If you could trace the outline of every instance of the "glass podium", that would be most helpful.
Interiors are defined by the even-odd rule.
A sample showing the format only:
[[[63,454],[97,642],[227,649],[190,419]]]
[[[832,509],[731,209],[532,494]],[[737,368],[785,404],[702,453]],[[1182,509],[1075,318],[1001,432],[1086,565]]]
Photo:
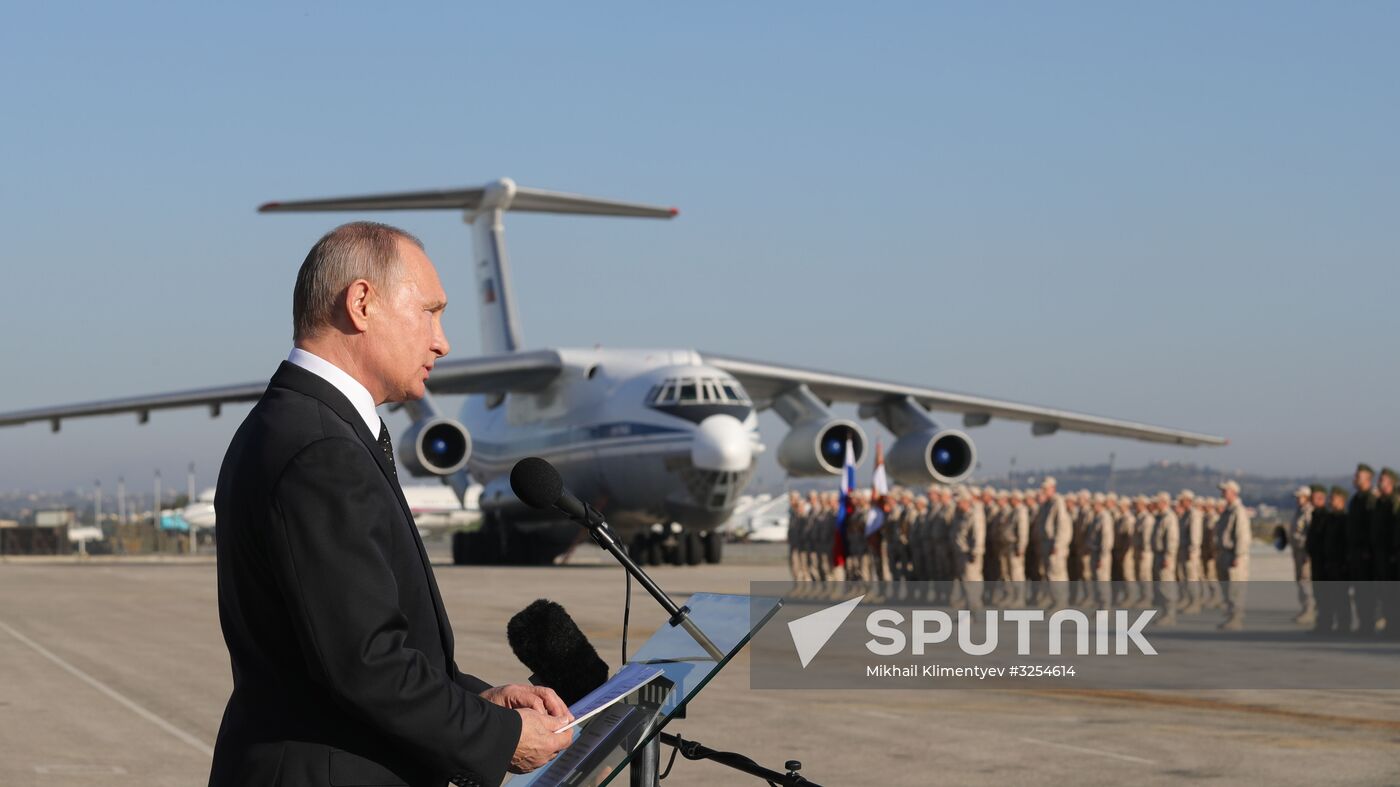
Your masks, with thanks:
[[[781,599],[722,594],[696,593],[686,602],[691,621],[723,655],[717,660],[683,627],[664,624],[627,662],[661,669],[662,675],[574,729],[574,742],[549,764],[530,774],[512,776],[505,783],[511,787],[554,787],[559,785],[595,787],[611,784],[618,775],[624,773],[632,759],[656,737],[665,725],[682,712],[685,706],[740,651],[781,606]]]

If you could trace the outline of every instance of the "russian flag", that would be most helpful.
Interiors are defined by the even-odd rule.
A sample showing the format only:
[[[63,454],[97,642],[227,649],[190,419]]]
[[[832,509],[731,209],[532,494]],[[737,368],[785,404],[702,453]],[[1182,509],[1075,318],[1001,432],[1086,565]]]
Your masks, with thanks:
[[[846,442],[844,464],[841,477],[841,483],[832,556],[834,566],[844,566],[847,552],[846,543],[846,525],[853,508],[850,496],[856,485],[856,464],[852,441],[848,438]]]
[[[877,440],[875,465],[872,481],[872,499],[865,526],[865,535],[868,537],[877,532],[884,526],[889,505],[888,500],[889,484],[884,463],[882,444]]]

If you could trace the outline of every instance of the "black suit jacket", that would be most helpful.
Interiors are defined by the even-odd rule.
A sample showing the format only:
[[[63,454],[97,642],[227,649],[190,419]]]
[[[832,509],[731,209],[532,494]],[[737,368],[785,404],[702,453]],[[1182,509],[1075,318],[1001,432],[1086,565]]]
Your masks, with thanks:
[[[478,697],[488,684],[456,669],[453,637],[425,550],[388,460],[355,408],[334,386],[312,373],[284,361],[233,438],[221,468],[216,497],[219,609],[235,682],[217,738],[210,785],[443,785],[448,779],[495,785],[502,780],[520,734],[519,715]]]

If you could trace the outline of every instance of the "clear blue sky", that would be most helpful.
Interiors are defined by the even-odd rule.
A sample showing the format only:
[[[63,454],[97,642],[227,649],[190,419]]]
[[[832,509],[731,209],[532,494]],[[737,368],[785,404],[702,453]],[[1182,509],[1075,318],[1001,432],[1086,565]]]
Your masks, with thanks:
[[[1032,440],[1023,424],[976,430],[986,473],[1073,462],[1183,460],[1268,473],[1344,473],[1356,459],[1400,463],[1397,252],[1400,230],[1400,6],[1392,3],[1058,4],[440,4],[322,4],[8,4],[0,30],[0,208],[6,293],[0,315],[0,410],[266,379],[289,346],[291,281],[308,246],[345,215],[257,216],[263,200],[469,185],[508,175],[522,184],[680,206],[675,222],[512,216],[507,226],[527,345],[685,346],[859,373],[1229,435],[1232,447],[1197,451],[1067,435]],[[0,488],[68,488],[119,475],[143,486],[155,466],[176,479],[193,459],[206,486],[245,407],[213,421],[202,411],[70,422],[55,437],[42,425],[0,430]],[[478,348],[466,261],[470,236],[455,215],[423,213],[390,217],[423,238],[457,304],[446,316],[458,357]]]

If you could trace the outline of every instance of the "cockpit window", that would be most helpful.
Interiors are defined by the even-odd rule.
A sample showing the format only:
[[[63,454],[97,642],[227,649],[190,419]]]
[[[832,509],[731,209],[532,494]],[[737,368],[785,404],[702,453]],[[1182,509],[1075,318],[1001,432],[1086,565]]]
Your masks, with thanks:
[[[648,394],[648,400],[652,405],[691,404],[735,404],[748,405],[752,403],[738,382],[717,378],[680,378],[666,380],[659,385],[653,387]]]

